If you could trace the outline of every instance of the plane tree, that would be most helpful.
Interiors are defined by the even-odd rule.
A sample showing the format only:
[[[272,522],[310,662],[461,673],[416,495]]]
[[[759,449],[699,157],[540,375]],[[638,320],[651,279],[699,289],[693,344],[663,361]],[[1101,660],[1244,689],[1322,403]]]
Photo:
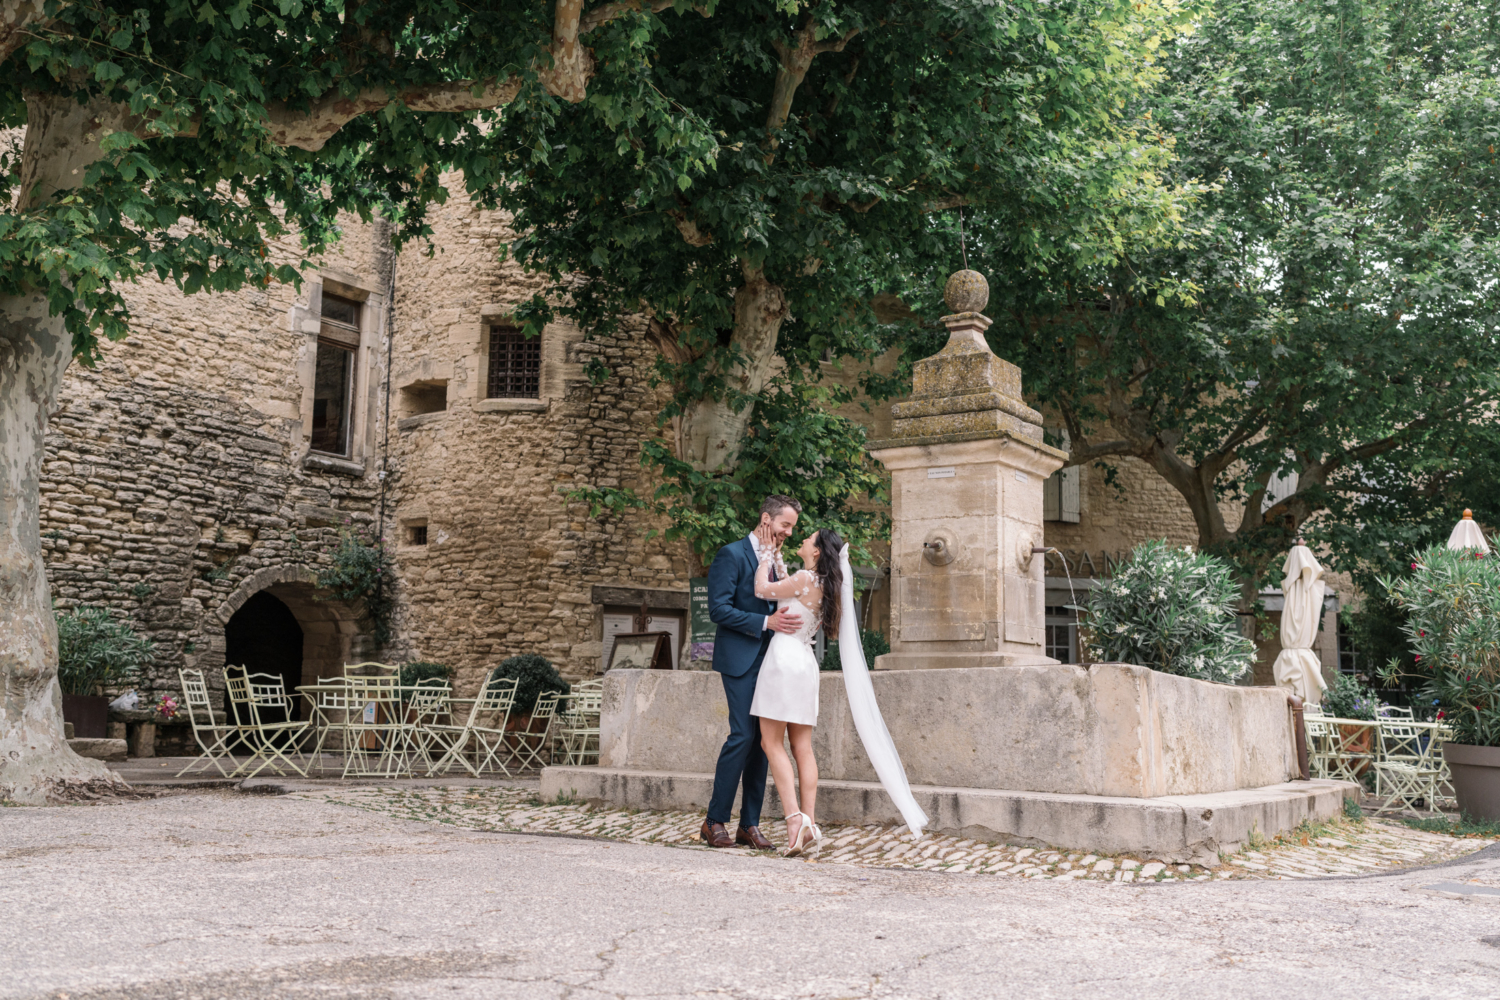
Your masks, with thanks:
[[[1171,145],[1158,124],[1133,109],[1161,74],[1157,51],[1192,21],[1192,4],[1106,0],[924,3],[913,0],[822,0],[794,5],[748,0],[704,18],[675,18],[655,38],[649,82],[673,107],[706,125],[719,143],[711,171],[690,181],[658,166],[659,155],[593,128],[584,105],[512,109],[493,134],[494,201],[513,212],[519,236],[510,250],[553,282],[523,310],[531,329],[564,314],[594,336],[640,321],[660,356],[655,376],[672,390],[656,437],[643,450],[647,487],[574,489],[596,511],[653,508],[703,556],[746,530],[745,514],[768,491],[798,495],[817,523],[839,526],[859,544],[879,534],[882,478],[865,457],[862,426],[834,412],[861,391],[871,400],[901,390],[902,376],[867,375],[857,386],[821,377],[825,359],[860,366],[895,345],[911,360],[935,350],[942,281],[961,265],[958,212],[982,213],[1015,253],[1015,268],[1104,267],[1130,246],[1154,242],[1173,231],[1190,187],[1163,182]],[[546,117],[551,146],[527,146],[532,114]],[[634,155],[633,169],[606,169],[620,154]],[[1011,275],[992,270],[991,283],[1004,284]],[[617,377],[600,363],[593,377]]]
[[[1259,585],[1279,576],[1280,557],[1298,534],[1328,546],[1335,566],[1371,579],[1460,513],[1494,497],[1500,465],[1492,428],[1500,382],[1500,12],[1486,5],[1342,0],[1314,5],[1288,0],[1222,2],[1195,33],[1178,39],[1165,56],[1167,79],[1141,107],[1176,138],[1172,177],[1214,186],[1190,207],[1179,244],[1126,254],[1105,266],[1025,272],[1026,279],[1003,288],[991,343],[1025,369],[1027,385],[1070,438],[1071,463],[1110,465],[1128,455],[1145,462],[1180,494],[1196,523],[1198,544],[1239,562],[1249,607]],[[980,221],[985,262],[1000,271],[1019,262],[1002,238],[1005,224]]]
[[[10,198],[0,217],[0,800],[31,802],[109,791],[118,783],[101,764],[76,757],[63,742],[57,670],[58,640],[40,551],[38,494],[45,430],[68,364],[95,362],[102,339],[123,339],[131,327],[122,287],[137,280],[169,280],[188,293],[232,290],[250,283],[295,282],[302,265],[336,237],[338,212],[387,215],[401,243],[424,234],[423,206],[444,198],[441,169],[473,165],[502,107],[525,107],[527,128],[541,131],[550,108],[578,106],[594,128],[646,153],[678,183],[702,172],[715,152],[715,137],[657,93],[643,69],[664,19],[712,14],[712,3],[678,14],[668,0],[602,3],[427,0],[233,0],[218,4],[168,0],[3,0],[0,4],[0,117],[8,131],[1,153]],[[302,254],[291,261],[269,251],[271,239],[300,234]],[[511,130],[532,146],[546,146],[544,133]]]

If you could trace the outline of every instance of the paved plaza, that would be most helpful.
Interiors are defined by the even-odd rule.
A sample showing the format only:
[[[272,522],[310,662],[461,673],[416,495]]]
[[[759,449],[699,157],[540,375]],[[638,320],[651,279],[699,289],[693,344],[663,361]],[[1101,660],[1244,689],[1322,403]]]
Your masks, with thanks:
[[[1059,852],[1048,872],[986,860],[995,849],[944,839],[944,847],[906,864],[938,860],[947,870],[892,867],[902,861],[845,851],[849,843],[892,840],[889,831],[829,831],[832,843],[813,861],[707,849],[681,836],[682,817],[632,814],[630,825],[582,806],[540,804],[528,783],[480,787],[294,787],[285,795],[210,790],[107,805],[0,809],[0,998],[1237,997],[1357,989],[1361,997],[1500,997],[1500,846],[1403,831],[1380,823],[1347,826],[1332,841],[1273,845],[1213,871],[1133,873]],[[1316,877],[1311,868],[1375,873]]]

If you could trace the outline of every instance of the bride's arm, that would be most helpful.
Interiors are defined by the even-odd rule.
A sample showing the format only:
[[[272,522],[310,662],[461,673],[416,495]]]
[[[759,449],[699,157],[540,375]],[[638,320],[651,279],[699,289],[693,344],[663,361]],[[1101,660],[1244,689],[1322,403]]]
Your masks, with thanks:
[[[806,570],[801,570],[787,578],[773,582],[768,579],[775,553],[768,549],[762,552],[755,576],[755,593],[758,598],[765,600],[772,600],[805,596],[815,586],[815,580],[812,574]]]

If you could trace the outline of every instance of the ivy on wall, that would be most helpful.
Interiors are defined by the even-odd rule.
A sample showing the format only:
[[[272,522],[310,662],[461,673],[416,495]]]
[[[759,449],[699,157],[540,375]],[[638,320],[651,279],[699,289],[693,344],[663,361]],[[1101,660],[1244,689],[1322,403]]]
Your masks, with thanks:
[[[392,579],[392,560],[381,539],[363,529],[347,528],[340,532],[340,542],[331,554],[331,563],[318,573],[318,586],[328,591],[333,598],[346,601],[360,610],[361,622],[368,630],[376,646],[384,648],[392,637],[391,623],[395,604]]]

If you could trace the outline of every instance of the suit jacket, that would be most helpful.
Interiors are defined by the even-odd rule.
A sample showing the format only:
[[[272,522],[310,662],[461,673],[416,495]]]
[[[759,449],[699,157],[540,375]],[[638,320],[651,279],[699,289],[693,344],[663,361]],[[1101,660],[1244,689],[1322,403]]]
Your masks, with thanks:
[[[717,626],[712,664],[714,670],[729,677],[741,677],[758,667],[774,633],[764,627],[765,617],[775,612],[775,603],[755,597],[754,582],[758,561],[752,544],[748,537],[720,548],[708,570],[708,598],[710,618]]]

